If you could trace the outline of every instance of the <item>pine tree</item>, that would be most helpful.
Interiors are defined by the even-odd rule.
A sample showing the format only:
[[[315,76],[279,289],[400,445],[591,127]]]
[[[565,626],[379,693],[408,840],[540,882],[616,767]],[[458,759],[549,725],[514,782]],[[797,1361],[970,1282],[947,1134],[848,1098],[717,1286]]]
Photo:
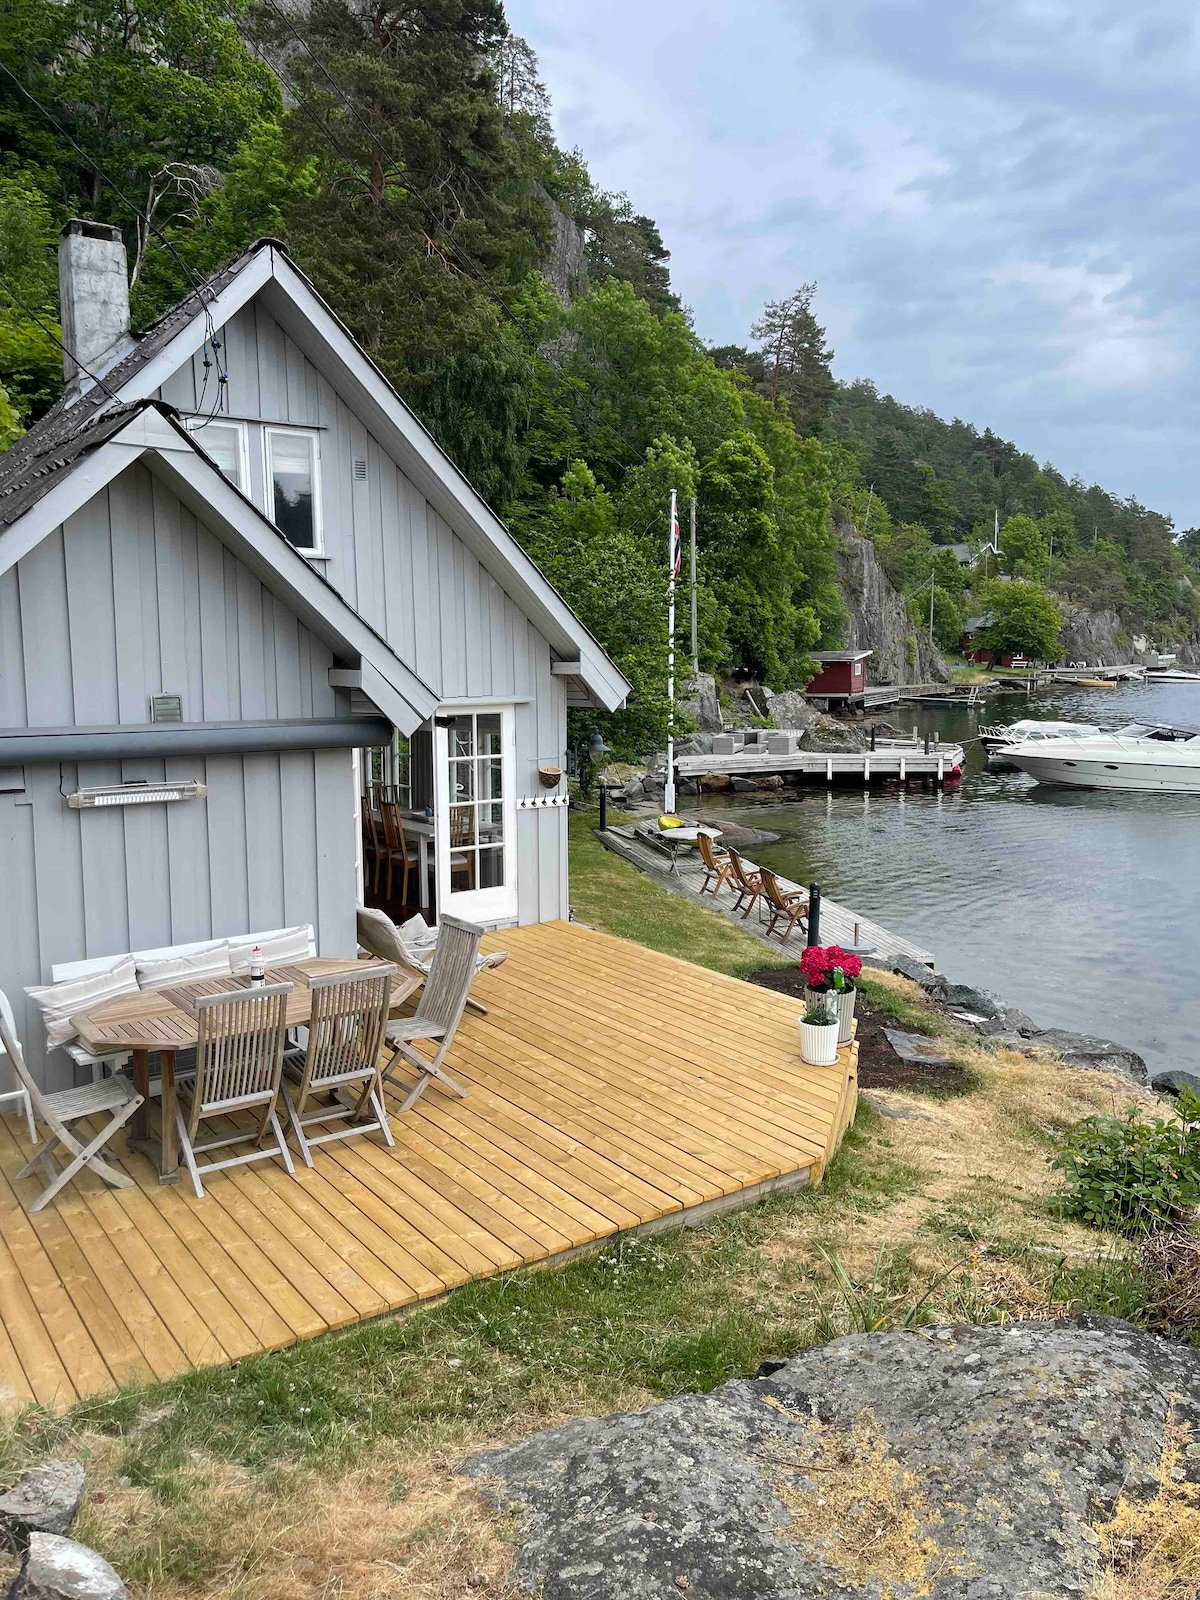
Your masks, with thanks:
[[[752,327],[750,336],[760,342],[764,373],[761,390],[772,402],[781,397],[786,401],[798,432],[803,436],[816,436],[824,422],[835,387],[830,368],[834,353],[825,346],[825,329],[819,325],[811,309],[817,286],[815,282],[805,283],[785,299],[767,303],[761,316]]]

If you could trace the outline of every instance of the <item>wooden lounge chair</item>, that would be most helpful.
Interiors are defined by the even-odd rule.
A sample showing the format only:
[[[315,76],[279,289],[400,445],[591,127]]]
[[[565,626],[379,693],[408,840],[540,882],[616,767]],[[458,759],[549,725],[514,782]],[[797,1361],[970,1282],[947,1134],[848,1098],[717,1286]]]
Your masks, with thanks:
[[[313,1166],[310,1147],[378,1129],[389,1146],[394,1144],[381,1094],[381,1065],[394,968],[389,965],[363,966],[352,973],[337,973],[309,979],[312,1000],[306,1047],[285,1053],[282,1094],[304,1164]],[[310,1133],[308,1129],[349,1119],[349,1125]]]
[[[381,910],[360,905],[357,909],[357,939],[363,950],[395,965],[422,984],[428,978],[437,946],[438,929],[428,925],[419,912],[399,927]],[[506,950],[476,955],[474,976],[499,967],[509,958]],[[488,1008],[469,994],[465,1007],[474,1014],[486,1017]]]
[[[393,1050],[384,1071],[384,1082],[392,1083],[392,1075],[401,1061],[418,1069],[419,1076],[398,1110],[406,1113],[434,1079],[464,1099],[467,1092],[445,1073],[441,1064],[452,1043],[466,1003],[483,928],[444,914],[440,919],[438,942],[425,985],[413,1018],[388,1024],[387,1039]],[[427,1041],[438,1046],[431,1057],[413,1048],[418,1041]]]
[[[762,891],[762,880],[758,873],[749,871],[738,852],[729,846],[727,852],[730,869],[729,881],[737,896],[733,910],[740,910],[745,900],[744,920],[748,917]]]
[[[723,849],[719,856],[710,835],[700,830],[697,835],[698,848],[705,871],[705,877],[699,893],[710,892],[716,897],[723,885],[729,882],[732,876],[732,869],[727,855]],[[713,886],[710,891],[710,880]]]
[[[779,924],[787,924],[780,935],[782,943],[786,943],[798,922],[803,932],[807,930],[808,895],[804,890],[799,889],[788,891],[782,889],[775,874],[767,868],[760,868],[759,872],[762,888],[762,896],[769,915],[767,938],[774,935]]]
[[[143,1103],[143,1096],[120,1074],[74,1089],[48,1094],[43,1093],[29,1072],[12,1021],[12,1014],[6,1002],[0,1009],[0,1041],[37,1118],[47,1126],[53,1136],[17,1174],[18,1179],[31,1175],[39,1165],[50,1182],[28,1209],[39,1212],[84,1166],[115,1187],[132,1187],[133,1180],[104,1161],[98,1153]],[[84,1118],[100,1116],[110,1113],[101,1130],[85,1144],[72,1133],[70,1124]],[[60,1170],[53,1157],[59,1144],[71,1159]]]
[[[181,1150],[197,1198],[203,1198],[202,1175],[258,1160],[279,1156],[290,1175],[295,1171],[276,1112],[286,1038],[287,997],[294,985],[282,983],[198,997],[194,1002],[198,1023],[195,1078],[190,1086],[180,1083],[177,1118]],[[232,1135],[196,1142],[200,1123],[246,1110],[259,1112],[258,1129],[241,1129]],[[250,1142],[255,1146],[250,1152],[200,1164],[196,1156]],[[265,1144],[269,1131],[274,1142]]]

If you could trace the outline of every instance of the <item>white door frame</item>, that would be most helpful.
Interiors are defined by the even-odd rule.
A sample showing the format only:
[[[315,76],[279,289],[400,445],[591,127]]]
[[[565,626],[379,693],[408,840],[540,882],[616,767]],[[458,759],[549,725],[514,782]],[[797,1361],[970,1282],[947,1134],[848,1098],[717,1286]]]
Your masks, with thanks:
[[[498,705],[494,703],[461,704],[440,708],[435,716],[433,731],[437,900],[439,916],[442,911],[482,924],[514,920],[518,913],[515,769],[515,708],[513,704]],[[498,887],[455,892],[451,888],[449,828],[450,811],[448,729],[438,724],[445,717],[497,715],[501,718],[502,797],[504,837],[504,884]]]

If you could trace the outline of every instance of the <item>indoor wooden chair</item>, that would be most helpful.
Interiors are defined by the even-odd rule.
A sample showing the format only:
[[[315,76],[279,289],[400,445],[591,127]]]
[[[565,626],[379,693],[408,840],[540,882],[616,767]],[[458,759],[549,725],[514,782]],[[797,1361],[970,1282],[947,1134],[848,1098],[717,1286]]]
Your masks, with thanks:
[[[467,1094],[442,1068],[442,1062],[451,1045],[466,1005],[470,984],[475,974],[478,949],[484,929],[446,914],[439,919],[439,936],[429,973],[413,1018],[389,1023],[386,1040],[394,1048],[383,1073],[384,1081],[392,1084],[392,1075],[401,1061],[418,1069],[418,1078],[399,1107],[400,1113],[407,1112],[434,1079],[462,1098]],[[437,1045],[432,1057],[412,1047],[419,1041]]]
[[[748,917],[762,891],[762,880],[758,873],[749,871],[736,849],[728,846],[727,853],[730,869],[729,881],[737,896],[733,909],[740,910],[744,902],[743,921]]]
[[[276,1112],[286,1038],[287,997],[294,986],[288,982],[197,997],[193,1002],[198,1024],[195,1077],[190,1085],[180,1083],[177,1116],[181,1151],[197,1197],[203,1197],[202,1175],[278,1155],[289,1173],[295,1171]],[[244,1110],[258,1113],[258,1127],[203,1141],[196,1140],[201,1122],[234,1115]],[[196,1157],[251,1141],[256,1147],[248,1153],[200,1163]],[[269,1131],[274,1143],[265,1144]]]
[[[389,1013],[391,981],[396,969],[390,965],[362,966],[352,973],[336,973],[309,979],[312,1000],[306,1047],[285,1053],[282,1093],[292,1130],[306,1165],[313,1166],[311,1147],[378,1129],[389,1146],[394,1145],[381,1092],[382,1055]],[[317,1133],[307,1130],[349,1118],[349,1125]]]
[[[769,915],[767,937],[773,937],[779,924],[785,924],[784,931],[780,934],[781,942],[786,943],[798,922],[802,931],[807,931],[808,897],[806,891],[799,889],[788,891],[782,889],[775,874],[768,869],[760,867],[759,872],[762,888],[762,897]]]
[[[397,864],[401,866],[401,903],[408,904],[410,874],[419,875],[420,860],[418,851],[409,845],[402,821],[398,802],[386,799],[381,801],[383,840],[383,861],[386,865],[386,900],[392,900],[394,871]],[[374,891],[378,892],[379,876],[377,872]]]
[[[711,892],[715,898],[723,886],[732,879],[732,868],[724,849],[719,855],[710,835],[702,831],[697,834],[697,843],[702,863],[705,870],[705,877],[700,889],[700,893]]]
[[[28,1070],[12,1021],[12,1013],[6,1001],[0,1008],[0,1040],[36,1118],[44,1123],[53,1137],[16,1173],[17,1178],[29,1177],[39,1165],[50,1183],[30,1205],[30,1211],[40,1211],[84,1166],[115,1187],[133,1187],[133,1180],[104,1161],[98,1154],[143,1103],[143,1096],[119,1073],[82,1087],[53,1093],[43,1093]],[[71,1131],[70,1123],[109,1114],[101,1130],[85,1143]],[[65,1167],[58,1167],[53,1154],[60,1145],[69,1158]]]
[[[379,881],[384,861],[385,851],[382,820],[378,808],[378,798],[373,789],[366,798],[363,810],[364,881],[372,881],[374,893],[378,893]]]

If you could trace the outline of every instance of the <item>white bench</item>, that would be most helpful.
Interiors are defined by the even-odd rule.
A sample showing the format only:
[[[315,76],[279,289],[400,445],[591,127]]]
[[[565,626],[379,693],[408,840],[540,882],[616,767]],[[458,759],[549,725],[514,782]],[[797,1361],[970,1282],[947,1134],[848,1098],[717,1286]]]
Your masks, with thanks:
[[[103,975],[133,955],[135,962],[142,963],[201,955],[219,945],[229,943],[231,965],[236,973],[247,963],[251,952],[257,946],[264,947],[302,930],[307,935],[307,957],[317,954],[314,927],[310,925],[226,936],[188,943],[70,962],[56,963],[51,966],[51,982],[57,984]],[[61,1046],[76,1064],[90,1070],[94,1081],[100,1081],[105,1066],[112,1068],[128,1061],[128,1053],[96,1056],[76,1040]]]

